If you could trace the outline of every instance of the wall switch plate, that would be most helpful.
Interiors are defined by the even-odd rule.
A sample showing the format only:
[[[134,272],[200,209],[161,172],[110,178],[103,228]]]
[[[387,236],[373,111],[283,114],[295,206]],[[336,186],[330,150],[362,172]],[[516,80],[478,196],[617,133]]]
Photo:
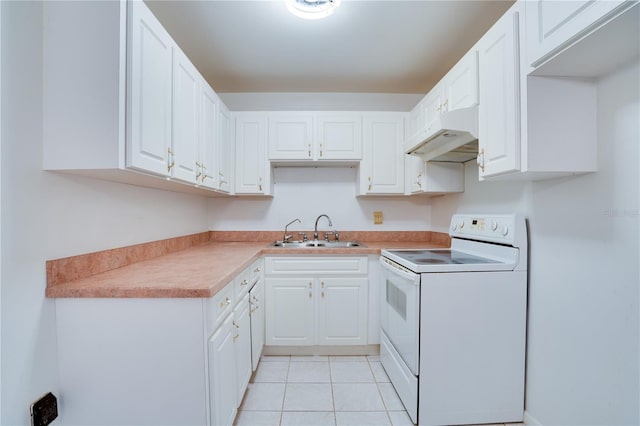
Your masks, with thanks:
[[[383,222],[383,212],[381,211],[375,211],[373,212],[374,224],[382,224]]]
[[[30,408],[31,416],[31,422],[32,426],[47,426],[56,419],[58,415],[57,400],[55,396],[50,392],[33,403]]]

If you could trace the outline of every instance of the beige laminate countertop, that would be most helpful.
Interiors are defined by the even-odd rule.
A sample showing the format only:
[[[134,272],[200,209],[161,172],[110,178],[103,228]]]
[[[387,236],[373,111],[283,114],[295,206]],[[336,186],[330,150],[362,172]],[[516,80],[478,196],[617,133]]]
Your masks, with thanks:
[[[430,242],[363,242],[364,246],[349,248],[284,248],[270,247],[264,242],[209,242],[207,243],[84,278],[47,287],[46,292],[47,297],[55,298],[205,298],[213,296],[254,261],[265,255],[379,255],[382,248],[436,248],[444,246]]]

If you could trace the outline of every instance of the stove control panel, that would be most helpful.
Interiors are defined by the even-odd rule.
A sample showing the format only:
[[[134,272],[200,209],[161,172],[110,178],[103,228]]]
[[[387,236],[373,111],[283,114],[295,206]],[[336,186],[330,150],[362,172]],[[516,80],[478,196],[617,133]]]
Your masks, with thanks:
[[[460,214],[452,217],[449,233],[451,237],[457,237],[481,241],[493,242],[517,246],[517,242],[519,238],[526,237],[526,235],[517,235],[526,231],[524,217],[520,215],[464,215]]]

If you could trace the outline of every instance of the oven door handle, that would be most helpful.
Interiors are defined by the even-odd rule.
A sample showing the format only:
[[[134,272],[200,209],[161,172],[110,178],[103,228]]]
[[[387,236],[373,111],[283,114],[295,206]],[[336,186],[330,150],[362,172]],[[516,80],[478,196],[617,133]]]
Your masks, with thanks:
[[[398,275],[407,280],[409,280],[418,286],[420,275],[411,271],[406,268],[391,261],[383,257],[379,257],[379,261],[382,266],[393,274]]]

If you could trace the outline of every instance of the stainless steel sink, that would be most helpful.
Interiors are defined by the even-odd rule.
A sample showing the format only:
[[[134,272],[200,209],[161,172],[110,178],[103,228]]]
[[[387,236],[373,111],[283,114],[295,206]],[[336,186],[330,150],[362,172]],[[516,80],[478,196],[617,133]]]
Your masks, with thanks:
[[[275,241],[270,245],[274,247],[291,248],[343,248],[360,247],[364,246],[360,243],[355,241],[330,241],[314,240],[312,241],[289,241],[285,242],[283,241]]]

